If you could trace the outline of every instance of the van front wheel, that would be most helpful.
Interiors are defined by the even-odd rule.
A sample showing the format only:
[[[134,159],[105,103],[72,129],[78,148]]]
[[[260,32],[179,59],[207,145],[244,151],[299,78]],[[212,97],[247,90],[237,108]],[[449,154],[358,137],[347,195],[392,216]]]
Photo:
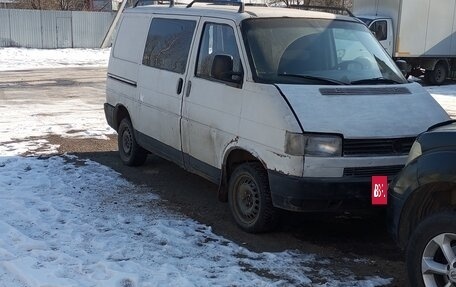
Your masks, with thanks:
[[[273,230],[276,227],[278,220],[277,210],[273,207],[267,174],[263,167],[260,163],[245,163],[238,166],[234,171],[230,178],[229,183],[228,199],[230,208],[233,216],[237,224],[245,231],[252,233],[264,232]]]
[[[124,118],[121,122],[118,129],[118,144],[119,154],[122,161],[125,165],[132,166],[137,166],[142,165],[145,161],[147,157],[147,151],[142,148],[136,141],[133,128],[131,122],[128,118]]]

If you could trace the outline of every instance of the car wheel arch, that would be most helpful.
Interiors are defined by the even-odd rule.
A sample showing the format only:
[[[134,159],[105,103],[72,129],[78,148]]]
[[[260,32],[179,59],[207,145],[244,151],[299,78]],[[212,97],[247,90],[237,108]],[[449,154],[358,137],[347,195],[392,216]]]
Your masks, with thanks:
[[[114,124],[116,127],[116,131],[118,131],[119,126],[121,122],[124,118],[127,118],[131,120],[130,114],[128,110],[124,105],[120,104],[118,104],[117,106],[116,104],[114,115]]]
[[[432,182],[419,187],[419,188],[408,195],[404,203],[400,216],[398,230],[398,243],[401,248],[405,248],[407,245],[413,231],[424,219],[431,215],[439,212],[451,210],[456,211],[456,182]]]
[[[232,146],[227,148],[225,152],[223,157],[223,161],[221,167],[221,174],[219,187],[218,192],[218,197],[220,201],[224,202],[228,202],[228,183],[230,176],[234,170],[239,164],[247,162],[259,162],[267,171],[267,165],[256,152],[248,148],[243,147],[239,146]]]

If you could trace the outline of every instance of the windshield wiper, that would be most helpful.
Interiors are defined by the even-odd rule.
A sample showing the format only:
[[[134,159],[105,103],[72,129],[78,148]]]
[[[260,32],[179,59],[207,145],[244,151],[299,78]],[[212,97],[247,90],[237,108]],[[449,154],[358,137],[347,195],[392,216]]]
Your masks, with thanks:
[[[398,81],[381,77],[379,77],[375,78],[363,79],[350,82],[351,85],[371,84],[403,84],[403,83]]]
[[[318,76],[308,75],[295,74],[291,74],[281,73],[283,74],[278,74],[278,76],[285,77],[291,77],[305,79],[314,80],[322,82],[329,84],[336,85],[346,85],[347,83],[340,81],[332,79],[322,77]]]

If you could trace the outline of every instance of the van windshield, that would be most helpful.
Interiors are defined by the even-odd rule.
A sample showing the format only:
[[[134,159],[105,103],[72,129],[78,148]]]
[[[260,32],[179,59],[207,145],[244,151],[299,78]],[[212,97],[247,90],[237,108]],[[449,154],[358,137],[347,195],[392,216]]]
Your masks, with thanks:
[[[401,84],[407,82],[398,68],[369,30],[361,23],[337,20],[294,18],[264,18],[260,19],[248,19],[243,21],[241,27],[253,75],[256,82],[269,83],[297,83],[342,85]]]

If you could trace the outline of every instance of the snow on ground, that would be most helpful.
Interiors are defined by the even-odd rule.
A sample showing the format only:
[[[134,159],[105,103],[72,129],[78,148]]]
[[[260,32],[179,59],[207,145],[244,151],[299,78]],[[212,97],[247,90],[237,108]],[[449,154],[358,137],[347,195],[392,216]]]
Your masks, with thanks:
[[[46,68],[73,67],[83,66],[88,67],[92,67],[107,66],[109,58],[110,49],[39,49],[17,48],[0,48],[0,71],[37,69]]]
[[[68,98],[64,100],[60,99],[50,99],[43,95],[34,99],[20,98],[9,100],[7,105],[0,105],[1,116],[0,121],[0,155],[15,155],[30,152],[37,154],[43,153],[56,152],[56,146],[49,146],[47,141],[42,139],[43,135],[56,134],[66,137],[73,137],[82,138],[86,137],[102,139],[107,139],[107,134],[112,134],[116,132],[107,125],[103,110],[103,102],[99,100],[94,99],[89,102],[84,99],[76,97]]]
[[[451,84],[453,85],[431,86],[427,86],[425,87],[431,94],[435,99],[447,112],[453,119],[456,119],[456,84]]]
[[[132,185],[114,171],[97,163],[67,155],[51,156],[57,149],[41,138],[51,133],[66,136],[102,138],[112,132],[107,126],[103,116],[102,106],[98,101],[84,102],[71,98],[61,102],[43,97],[31,105],[29,100],[5,99],[0,107],[0,212],[0,287],[43,287],[86,286],[128,287],[171,286],[348,286],[378,286],[388,284],[391,280],[375,276],[360,278],[347,270],[343,276],[332,273],[331,261],[314,255],[291,250],[279,253],[256,253],[214,234],[209,227],[161,207],[161,201],[150,188]],[[0,69],[24,67],[7,64],[20,61],[18,51],[29,53],[17,48],[7,61],[0,62]],[[25,58],[30,66],[42,68],[49,63],[36,53],[32,61]],[[64,67],[72,61],[54,61]],[[7,49],[0,49],[0,53],[6,53]],[[62,52],[55,50],[54,56]],[[4,59],[4,54],[0,54],[0,59]]]
[[[110,287],[151,286],[373,286],[385,284],[390,281],[376,277],[356,281],[352,275],[337,279],[330,271],[330,262],[326,260],[321,261],[316,256],[293,251],[278,253],[254,253],[212,233],[210,228],[192,220],[170,212],[161,207],[159,198],[149,189],[132,185],[110,169],[90,161],[83,161],[71,156],[55,156],[48,158],[11,156],[0,158],[0,275],[4,274],[18,281],[8,282],[5,286],[102,286]],[[311,278],[324,273],[325,284],[311,284]]]

